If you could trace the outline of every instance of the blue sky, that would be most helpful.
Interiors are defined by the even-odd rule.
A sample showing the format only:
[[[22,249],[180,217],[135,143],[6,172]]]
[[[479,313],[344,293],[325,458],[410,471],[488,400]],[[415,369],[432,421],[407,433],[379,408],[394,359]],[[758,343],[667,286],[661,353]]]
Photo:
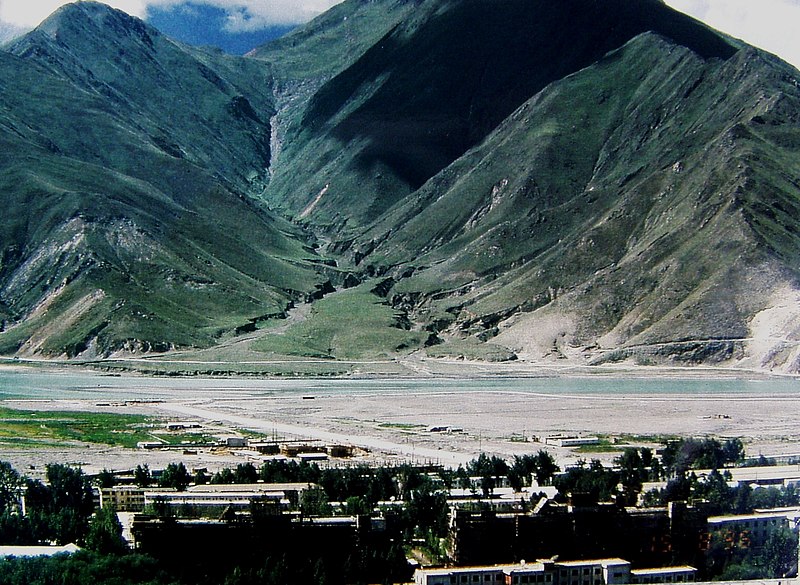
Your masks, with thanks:
[[[170,36],[194,44],[218,45],[228,52],[242,53],[320,14],[341,0],[106,0],[108,4],[149,21]],[[800,0],[665,0],[668,4],[701,20],[716,28],[776,54],[798,67],[800,63]],[[0,41],[22,31],[29,30],[60,6],[70,0],[0,0]]]
[[[268,24],[250,29],[230,29],[229,13],[220,6],[183,4],[175,6],[154,6],[148,9],[146,16],[147,21],[169,37],[194,45],[210,45],[219,47],[231,54],[243,54],[252,49],[284,34],[293,28],[296,24]]]

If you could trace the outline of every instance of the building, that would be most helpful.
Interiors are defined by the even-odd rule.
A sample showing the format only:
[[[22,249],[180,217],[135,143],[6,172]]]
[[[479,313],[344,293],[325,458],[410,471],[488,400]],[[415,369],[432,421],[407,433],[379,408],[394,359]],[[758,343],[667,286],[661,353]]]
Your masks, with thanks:
[[[71,554],[80,550],[80,547],[74,544],[68,544],[61,546],[24,546],[18,545],[0,546],[0,558],[11,557],[31,557],[52,556],[58,554]]]
[[[677,566],[654,569],[632,569],[630,573],[631,578],[629,583],[636,584],[675,583],[684,583],[696,581],[697,570],[689,566]]]
[[[144,492],[144,504],[164,503],[173,506],[190,506],[198,508],[224,508],[228,507],[237,508],[248,508],[254,501],[265,502],[271,502],[286,507],[298,501],[302,492],[313,486],[308,483],[296,483],[270,484],[258,483],[256,484],[209,484],[192,486],[185,491],[180,492],[172,490],[148,490]]]
[[[565,448],[589,445],[596,445],[600,443],[600,439],[597,437],[559,436],[549,436],[545,438],[544,442],[546,445]]]
[[[229,436],[231,437],[226,437],[221,440],[221,445],[230,448],[243,448],[247,446],[248,442],[246,438],[234,436]]]
[[[707,532],[707,514],[702,506],[688,506],[684,503],[671,503],[668,507],[641,510],[610,504],[577,505],[575,501],[565,505],[542,499],[532,511],[505,513],[489,510],[476,511],[457,508],[451,514],[449,555],[457,565],[487,565],[491,563],[510,563],[523,558],[548,558],[557,554],[565,558],[625,558],[638,567],[665,566],[675,564],[696,565],[703,553],[699,548],[700,537]]]
[[[774,466],[744,467],[727,468],[724,470],[719,470],[730,474],[730,483],[734,485],[747,484],[754,488],[757,487],[786,487],[800,484],[800,465],[778,465]],[[712,470],[696,470],[695,473],[698,477],[705,477],[712,473]]]
[[[790,525],[786,512],[776,512],[746,515],[722,516],[708,517],[708,524],[709,544],[719,541],[723,541],[732,547],[751,548],[759,548],[765,545],[769,537],[778,531],[788,529]]]
[[[561,562],[552,560],[539,561],[532,563],[521,562],[517,564],[429,569],[419,569],[414,573],[415,585],[606,585],[623,585],[637,583],[682,583],[695,581],[696,571],[693,567],[674,567],[632,570],[629,561],[617,558]]]
[[[145,488],[127,485],[122,485],[105,488],[101,488],[100,493],[99,506],[102,508],[113,506],[118,512],[139,512],[143,511],[145,504]]]

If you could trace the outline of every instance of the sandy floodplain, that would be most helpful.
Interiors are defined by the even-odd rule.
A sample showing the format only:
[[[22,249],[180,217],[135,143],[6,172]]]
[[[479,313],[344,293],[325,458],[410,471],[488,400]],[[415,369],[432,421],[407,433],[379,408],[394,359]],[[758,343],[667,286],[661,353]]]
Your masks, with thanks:
[[[359,460],[367,463],[392,461],[429,462],[452,466],[463,464],[483,452],[509,457],[546,448],[564,465],[577,460],[598,458],[609,463],[624,445],[658,445],[663,438],[681,436],[741,437],[749,456],[800,455],[800,388],[772,392],[768,384],[758,391],[723,390],[688,392],[684,388],[674,391],[638,392],[635,385],[624,391],[603,390],[572,393],[561,385],[553,391],[537,391],[515,382],[498,380],[461,391],[458,384],[429,382],[409,387],[389,381],[376,381],[374,392],[368,382],[352,382],[356,391],[348,393],[346,380],[338,383],[336,392],[327,391],[328,386],[311,382],[301,388],[274,386],[265,391],[257,381],[182,381],[178,384],[133,378],[131,384],[145,384],[148,397],[159,396],[158,401],[136,401],[108,406],[95,398],[8,399],[1,402],[11,408],[137,412],[163,417],[167,420],[195,421],[227,428],[232,433],[246,429],[271,437],[314,440],[360,446],[370,453]],[[50,462],[80,463],[85,469],[129,469],[142,462],[156,468],[181,459],[190,468],[204,467],[213,470],[247,461],[258,464],[262,458],[251,451],[202,450],[187,454],[177,451],[144,451],[77,444],[73,447],[35,450],[0,447],[0,458],[24,470],[37,469]],[[544,446],[540,438],[556,434],[599,435],[612,446],[602,452]],[[113,393],[126,394],[124,380],[115,382]],[[451,432],[430,432],[430,427],[448,427]],[[131,387],[127,391],[133,398],[144,392]],[[581,388],[584,382],[577,380],[567,388]]]

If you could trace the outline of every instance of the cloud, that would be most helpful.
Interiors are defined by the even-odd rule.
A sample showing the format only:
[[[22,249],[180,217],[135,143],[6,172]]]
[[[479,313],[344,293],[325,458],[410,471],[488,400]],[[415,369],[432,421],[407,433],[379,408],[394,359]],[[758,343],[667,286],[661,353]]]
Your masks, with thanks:
[[[797,33],[797,25],[800,21],[800,0],[666,0],[667,4],[705,22],[711,26],[778,55],[800,68],[800,37]],[[290,26],[304,23],[342,0],[105,0],[107,4],[142,18],[146,17],[149,8],[160,8],[164,9],[205,5],[221,9],[225,12],[224,33],[244,33],[258,31],[277,26]],[[0,22],[15,28],[31,29],[68,0],[0,0]]]
[[[227,16],[225,28],[229,32],[251,32],[277,26],[297,25],[306,22],[342,0],[104,0],[106,4],[142,18],[146,17],[149,7],[167,8],[188,5],[205,5],[217,7],[225,11]],[[14,26],[29,29],[36,26],[60,6],[69,3],[69,0],[0,0],[0,21]]]
[[[61,6],[67,4],[70,0],[0,0],[0,21],[18,27],[30,29],[36,26]],[[143,16],[146,8],[146,0],[108,0],[104,3],[136,16]]]
[[[797,31],[800,20],[800,0],[666,0],[669,5],[698,19],[713,27],[777,55],[800,68],[800,36]]]

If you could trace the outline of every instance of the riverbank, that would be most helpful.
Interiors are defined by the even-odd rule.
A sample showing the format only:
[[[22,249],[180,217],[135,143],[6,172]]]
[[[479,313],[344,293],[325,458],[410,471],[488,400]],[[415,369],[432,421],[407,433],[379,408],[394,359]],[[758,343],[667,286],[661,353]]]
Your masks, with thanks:
[[[506,457],[548,449],[563,466],[581,459],[612,460],[626,445],[656,447],[668,438],[683,436],[740,437],[750,457],[800,454],[800,381],[784,378],[751,379],[707,375],[688,377],[671,372],[662,376],[626,375],[432,378],[253,379],[223,378],[160,378],[112,376],[76,372],[10,371],[0,369],[0,403],[10,408],[90,411],[145,414],[163,421],[190,420],[206,425],[226,425],[233,432],[253,432],[271,436],[352,444],[370,451],[364,462],[387,460],[458,465],[484,452]],[[77,443],[71,447],[24,449],[0,443],[0,457],[24,469],[52,462],[71,462],[93,469],[120,469],[144,462],[155,468],[177,460],[186,460],[187,466],[214,469],[247,461],[258,464],[263,458],[255,453],[122,450]],[[544,438],[554,435],[598,436],[600,444],[571,449],[544,444]]]

